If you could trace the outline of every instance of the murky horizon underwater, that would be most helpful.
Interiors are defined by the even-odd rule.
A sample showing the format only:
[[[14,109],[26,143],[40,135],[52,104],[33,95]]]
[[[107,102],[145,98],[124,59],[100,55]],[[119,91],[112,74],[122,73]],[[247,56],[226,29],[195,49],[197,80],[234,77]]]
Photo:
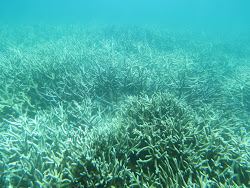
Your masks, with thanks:
[[[113,1],[55,1],[33,2],[28,0],[23,2],[2,3],[0,10],[0,187],[179,187],[250,187],[250,137],[249,133],[250,101],[250,35],[248,1],[193,1],[185,2],[179,0],[174,2],[157,0],[152,3],[148,1],[129,1],[125,2]]]

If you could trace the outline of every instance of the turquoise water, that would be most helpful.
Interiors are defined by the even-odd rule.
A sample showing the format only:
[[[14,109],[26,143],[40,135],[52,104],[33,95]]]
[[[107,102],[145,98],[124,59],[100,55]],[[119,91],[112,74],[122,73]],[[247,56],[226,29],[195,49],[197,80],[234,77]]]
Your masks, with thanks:
[[[239,2],[234,0],[222,1],[224,0],[216,1],[217,0],[207,1],[204,0],[200,1],[196,0],[186,1],[181,0],[173,1],[165,1],[161,0],[151,1],[146,1],[140,0],[134,1],[130,0],[126,1],[119,1],[109,0],[105,1],[97,0],[92,1],[88,0],[84,1],[77,0],[69,1],[37,1],[35,2],[30,0],[20,1],[11,0],[7,2],[1,2],[0,15],[0,21],[6,23],[10,22],[17,23],[63,23],[77,23],[84,24],[88,23],[105,24],[136,24],[163,25],[169,27],[196,29],[199,31],[210,29],[215,31],[219,29],[223,30],[225,32],[249,30],[249,18],[250,20],[249,9],[250,5],[248,0],[243,0]]]
[[[6,3],[0,2],[0,187],[66,187],[227,187],[250,187],[250,181],[250,62],[250,14],[248,1],[214,1],[159,1],[110,1],[95,0],[91,1],[17,1],[11,0]]]

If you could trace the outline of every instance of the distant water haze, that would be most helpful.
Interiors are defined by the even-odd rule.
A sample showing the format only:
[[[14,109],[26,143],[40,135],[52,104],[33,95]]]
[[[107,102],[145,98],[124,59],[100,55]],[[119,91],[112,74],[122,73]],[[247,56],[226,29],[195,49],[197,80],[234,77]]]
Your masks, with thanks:
[[[250,0],[171,0],[122,0],[60,0],[46,0],[42,1],[28,0],[9,0],[0,2],[0,23],[21,23],[44,24],[101,24],[128,25],[159,25],[171,28],[184,28],[196,30],[216,30],[250,32]]]

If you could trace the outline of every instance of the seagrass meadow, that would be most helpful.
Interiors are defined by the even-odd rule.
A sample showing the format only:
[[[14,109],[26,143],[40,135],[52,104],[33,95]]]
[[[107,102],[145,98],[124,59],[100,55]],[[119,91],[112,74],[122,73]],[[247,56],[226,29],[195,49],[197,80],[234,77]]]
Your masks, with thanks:
[[[0,187],[33,187],[37,188],[50,187],[54,188],[83,187],[125,187],[142,188],[191,187],[250,187],[250,117],[250,55],[249,38],[242,36],[224,39],[208,34],[199,35],[186,31],[178,33],[151,27],[95,26],[62,25],[54,26],[11,26],[1,25],[0,32]]]

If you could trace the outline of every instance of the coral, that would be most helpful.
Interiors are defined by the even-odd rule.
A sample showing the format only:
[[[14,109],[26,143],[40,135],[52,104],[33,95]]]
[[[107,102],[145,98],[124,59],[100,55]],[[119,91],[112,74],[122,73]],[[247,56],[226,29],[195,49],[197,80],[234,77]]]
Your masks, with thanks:
[[[9,27],[0,28],[1,60],[0,65],[0,187],[233,187],[250,187],[249,100],[249,64],[246,46],[242,40],[242,49],[235,49],[239,44],[207,39],[193,39],[188,33],[184,34],[173,33],[151,28],[101,27],[60,26],[56,27],[40,26],[35,29],[31,26]],[[24,38],[31,30],[33,35]]]

